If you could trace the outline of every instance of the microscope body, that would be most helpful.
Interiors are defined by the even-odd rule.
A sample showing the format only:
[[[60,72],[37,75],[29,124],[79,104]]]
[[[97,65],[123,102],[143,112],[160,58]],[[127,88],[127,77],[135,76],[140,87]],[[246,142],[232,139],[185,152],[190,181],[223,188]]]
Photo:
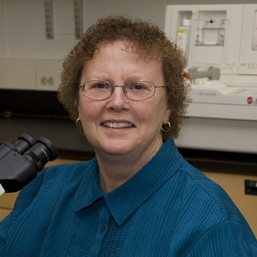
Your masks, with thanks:
[[[5,143],[0,146],[0,183],[3,188],[5,192],[14,192],[18,191],[28,184],[32,180],[37,176],[38,172],[42,170],[47,162],[56,159],[58,155],[58,152],[51,142],[46,138],[41,138],[35,142],[30,136],[26,134],[22,134],[22,135],[15,144]]]

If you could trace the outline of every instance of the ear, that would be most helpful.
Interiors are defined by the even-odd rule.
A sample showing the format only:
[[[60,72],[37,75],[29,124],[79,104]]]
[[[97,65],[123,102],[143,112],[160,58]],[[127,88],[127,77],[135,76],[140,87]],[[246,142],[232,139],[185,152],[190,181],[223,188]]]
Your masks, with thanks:
[[[172,112],[170,107],[167,105],[167,108],[165,112],[163,120],[163,124],[167,124],[168,120],[169,122],[169,116],[170,118],[171,112]]]

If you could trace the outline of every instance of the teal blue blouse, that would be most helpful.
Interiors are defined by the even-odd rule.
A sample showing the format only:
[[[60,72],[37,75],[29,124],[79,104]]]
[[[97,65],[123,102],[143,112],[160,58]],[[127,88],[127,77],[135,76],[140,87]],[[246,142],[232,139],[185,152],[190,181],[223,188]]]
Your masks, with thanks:
[[[78,257],[86,256],[123,257],[163,257],[167,256],[188,257],[226,257],[257,256],[257,244],[256,239],[244,218],[227,195],[219,186],[208,179],[199,171],[186,162],[179,153],[172,140],[167,140],[153,159],[134,176],[118,188],[107,194],[102,191],[100,186],[97,160],[75,164],[59,165],[44,169],[32,182],[21,191],[16,202],[14,210],[5,220],[0,223],[0,257],[52,257],[63,257],[67,256]]]

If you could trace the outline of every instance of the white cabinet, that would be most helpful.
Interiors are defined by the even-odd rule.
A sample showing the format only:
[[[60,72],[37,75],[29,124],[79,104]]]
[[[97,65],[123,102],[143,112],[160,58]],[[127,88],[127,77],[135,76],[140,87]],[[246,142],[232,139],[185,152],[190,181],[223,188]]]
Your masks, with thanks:
[[[7,22],[8,24],[8,35],[29,35],[33,34],[38,35],[43,35],[45,30],[44,17],[44,0],[39,0],[35,1],[31,0],[14,0],[10,1],[6,1]]]
[[[58,90],[58,86],[60,85],[60,76],[62,64],[62,60],[39,60],[37,61],[36,62],[36,79],[37,83],[36,83],[38,91],[39,90]]]
[[[53,38],[49,39],[46,35],[46,18],[45,5],[49,0],[0,0],[0,88],[16,88],[48,90],[57,90],[59,79],[57,74],[60,70],[60,64],[65,56],[69,53],[78,41],[76,37],[75,28],[74,5],[80,0],[52,0],[53,22]],[[82,26],[84,31],[98,19],[104,16],[112,14],[126,14],[148,20],[150,19],[162,28],[164,27],[164,11],[165,1],[160,2],[155,0],[133,0],[129,1],[109,0],[99,0],[91,1],[81,0],[82,6]],[[48,78],[54,77],[54,86],[48,84],[42,85],[41,77],[46,78],[47,83],[49,82]],[[18,80],[20,83],[13,83],[13,80]]]
[[[69,1],[57,0],[53,1],[53,32],[54,34],[53,39],[48,39],[46,35],[45,7],[44,0],[22,0],[24,1],[16,0],[6,1],[7,5],[6,6],[8,31],[7,33],[9,42],[9,46],[7,55],[11,58],[42,59],[62,59],[71,49],[77,42],[74,35],[73,8],[73,1]]]
[[[35,62],[34,60],[24,59],[16,59],[0,58],[0,76],[1,80],[0,83],[0,87],[4,88],[21,89],[35,89],[36,76],[35,69]]]
[[[45,4],[45,0],[14,0],[10,1],[4,0],[0,0],[0,88],[27,89],[52,90],[57,90],[60,83],[60,73],[63,58],[67,55],[78,41],[75,37],[73,1],[67,0],[53,0],[53,29],[54,35],[52,39],[47,38],[46,33]]]

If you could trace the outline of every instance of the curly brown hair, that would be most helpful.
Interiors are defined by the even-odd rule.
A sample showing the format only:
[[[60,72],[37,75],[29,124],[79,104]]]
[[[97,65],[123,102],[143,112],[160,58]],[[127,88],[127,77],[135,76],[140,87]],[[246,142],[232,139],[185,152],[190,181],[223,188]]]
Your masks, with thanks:
[[[138,51],[143,58],[160,58],[162,62],[162,66],[165,84],[167,86],[168,104],[172,111],[169,120],[172,128],[167,132],[163,132],[163,138],[170,136],[174,139],[178,137],[182,122],[184,116],[189,102],[188,94],[189,86],[186,82],[185,77],[185,58],[183,52],[179,49],[177,45],[168,39],[163,31],[155,25],[150,22],[137,19],[133,19],[127,16],[109,16],[99,20],[85,32],[82,38],[64,60],[61,76],[61,84],[58,91],[58,98],[68,112],[74,122],[78,117],[78,94],[79,90],[78,86],[80,82],[82,71],[87,60],[91,60],[100,47],[102,43],[110,43],[119,40],[125,40],[129,46]]]

